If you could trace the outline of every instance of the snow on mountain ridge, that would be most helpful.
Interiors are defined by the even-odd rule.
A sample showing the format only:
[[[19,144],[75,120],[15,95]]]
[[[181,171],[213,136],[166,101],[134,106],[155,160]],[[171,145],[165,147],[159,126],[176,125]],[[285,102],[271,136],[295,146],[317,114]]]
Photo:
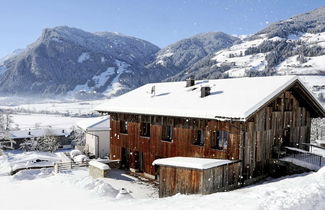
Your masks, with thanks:
[[[96,93],[96,90],[104,88],[103,94],[107,97],[111,97],[119,93],[122,89],[127,88],[125,85],[121,84],[120,79],[121,74],[124,73],[131,72],[127,69],[131,66],[123,61],[115,60],[115,63],[117,67],[108,67],[106,71],[103,72],[98,75],[95,75],[89,80],[84,84],[80,85],[77,85],[73,90],[68,92],[68,95],[72,96],[78,94],[82,93],[85,94],[91,94]],[[110,84],[106,87],[106,82],[110,82]]]

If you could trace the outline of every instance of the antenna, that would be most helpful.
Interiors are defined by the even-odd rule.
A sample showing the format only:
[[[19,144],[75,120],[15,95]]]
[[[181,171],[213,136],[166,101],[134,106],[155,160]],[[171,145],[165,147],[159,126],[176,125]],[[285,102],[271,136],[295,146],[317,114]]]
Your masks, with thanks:
[[[155,86],[152,86],[151,91],[151,95],[154,96],[155,96],[156,91],[155,90]]]

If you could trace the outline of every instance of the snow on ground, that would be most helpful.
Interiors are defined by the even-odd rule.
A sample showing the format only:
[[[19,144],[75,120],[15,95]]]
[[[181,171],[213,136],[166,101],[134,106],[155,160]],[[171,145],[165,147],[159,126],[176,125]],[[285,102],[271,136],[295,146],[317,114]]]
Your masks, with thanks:
[[[280,41],[286,40],[279,37],[275,37],[268,39],[265,34],[261,34],[259,37],[253,40],[243,40],[243,42],[232,46],[228,48],[218,51],[212,59],[218,62],[215,66],[227,65],[232,66],[230,70],[226,71],[230,77],[241,77],[246,75],[247,71],[260,71],[264,70],[267,65],[265,58],[268,53],[258,53],[254,55],[245,55],[245,51],[251,47],[257,47],[265,41]],[[275,67],[279,74],[297,74],[301,75],[312,74],[317,74],[324,73],[325,63],[325,55],[319,56],[309,57],[305,57],[306,61],[307,62],[301,63],[297,59],[298,55],[295,55],[286,59]],[[325,49],[325,32],[321,33],[315,34],[306,33],[304,34],[292,34],[288,36],[288,42],[296,41],[299,40],[309,46],[319,46]]]
[[[310,152],[314,153],[321,156],[325,158],[325,149],[321,149],[316,147],[310,147]]]
[[[86,119],[84,118],[72,117],[68,117],[57,115],[37,114],[12,114],[13,126],[15,128],[17,124],[20,129],[41,128],[47,127],[56,128],[71,128],[78,121]]]
[[[88,60],[89,58],[90,60],[90,54],[87,52],[83,52],[78,58],[78,63],[83,63],[83,62]]]
[[[260,44],[267,39],[265,35],[261,35],[258,39],[248,41],[244,41],[243,43],[238,44],[226,49],[218,51],[212,59],[218,62],[217,66],[224,65],[226,63],[232,65],[232,68],[227,72],[230,77],[241,77],[245,76],[246,71],[252,70],[257,71],[265,70],[264,69],[267,64],[265,60],[266,53],[260,53],[253,55],[244,55],[246,50],[250,47],[256,47]]]
[[[325,55],[319,56],[310,57],[306,57],[307,61],[307,62],[300,64],[297,60],[298,55],[296,55],[286,59],[286,60],[279,64],[276,68],[278,72],[278,73],[283,74],[320,74],[318,73],[324,72],[325,66]]]
[[[106,100],[93,100],[91,101],[87,101],[65,102],[61,102],[57,101],[40,103],[28,103],[24,104],[4,105],[0,105],[0,109],[9,109],[14,111],[23,112],[29,111],[32,112],[40,112],[58,114],[80,115],[89,115],[93,113],[94,113],[94,107],[104,102]]]
[[[60,153],[38,152],[23,152],[19,150],[12,150],[14,151],[9,151],[4,153],[4,155],[0,156],[0,175],[8,175],[12,171],[23,168],[34,167],[53,166],[55,162],[57,162],[61,161],[62,157]]]
[[[151,186],[117,178],[95,179],[89,177],[86,169],[82,169],[74,170],[70,173],[55,174],[47,169],[22,171],[13,176],[0,176],[0,195],[2,202],[1,207],[7,210],[26,209],[67,209],[72,210],[76,209],[80,210],[85,209],[140,209],[144,210],[149,209],[164,209],[212,209],[216,208],[221,209],[270,209],[275,210],[279,209],[306,210],[310,209],[317,210],[325,209],[325,167],[318,172],[282,178],[274,181],[229,192],[225,192],[202,196],[203,195],[178,195],[171,197],[160,199],[157,198],[157,193],[153,190]],[[122,200],[117,200],[115,197],[121,187],[126,187],[129,191],[132,184],[133,187],[131,195],[136,199]]]
[[[57,174],[50,169],[27,170],[21,171],[13,176],[7,176],[1,173],[6,160],[11,163],[10,156],[0,156],[0,192],[1,204],[1,209],[11,210],[48,209],[67,209],[71,210],[94,209],[139,209],[143,210],[150,209],[164,209],[212,209],[216,208],[221,209],[247,209],[251,210],[258,209],[270,209],[274,210],[281,209],[304,210],[320,210],[325,208],[325,167],[321,168],[318,172],[307,173],[293,176],[289,176],[240,189],[228,192],[222,192],[209,195],[176,195],[171,197],[159,199],[156,188],[151,184],[128,175],[124,171],[114,169],[110,171],[109,178],[105,178],[95,179],[88,176],[88,172],[86,168],[75,169],[69,172]],[[134,199],[120,200],[115,198],[121,188],[126,188]],[[11,154],[16,159],[27,159],[18,156],[24,154]]]

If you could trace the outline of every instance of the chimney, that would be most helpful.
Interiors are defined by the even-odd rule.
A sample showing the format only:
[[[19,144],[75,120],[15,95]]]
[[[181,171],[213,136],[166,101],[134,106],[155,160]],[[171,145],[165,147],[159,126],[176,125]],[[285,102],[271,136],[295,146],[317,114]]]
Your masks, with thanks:
[[[187,79],[186,80],[186,87],[190,87],[195,85],[195,80],[191,77]]]
[[[210,90],[211,88],[207,86],[205,87],[201,87],[201,98],[205,97],[209,95],[210,95]]]

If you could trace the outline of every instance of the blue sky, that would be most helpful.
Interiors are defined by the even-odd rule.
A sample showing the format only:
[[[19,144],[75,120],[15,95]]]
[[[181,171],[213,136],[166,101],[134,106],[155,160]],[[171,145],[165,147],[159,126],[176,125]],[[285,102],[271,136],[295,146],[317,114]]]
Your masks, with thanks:
[[[161,47],[165,46],[179,40],[202,32],[217,31],[221,31],[231,34],[252,34],[262,29],[269,23],[290,17],[325,5],[325,0],[51,0],[0,0],[0,21],[1,25],[0,46],[0,57],[4,56],[9,53],[18,48],[23,48],[34,41],[40,36],[42,29],[62,25],[66,25],[83,29],[90,32],[103,31],[111,31],[118,32],[147,40]]]

